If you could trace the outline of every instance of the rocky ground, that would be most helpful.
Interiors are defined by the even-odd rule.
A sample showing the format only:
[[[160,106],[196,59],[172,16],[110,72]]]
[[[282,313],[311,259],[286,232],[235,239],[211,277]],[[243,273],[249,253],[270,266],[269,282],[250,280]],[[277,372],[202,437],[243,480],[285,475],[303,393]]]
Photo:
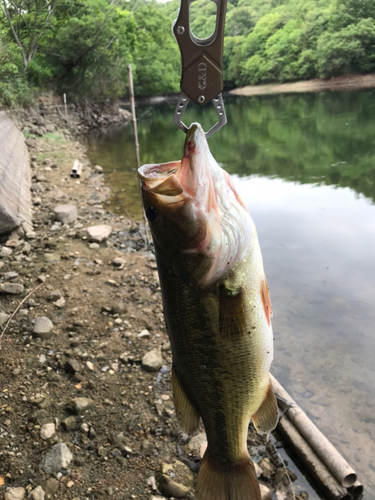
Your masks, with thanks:
[[[170,377],[172,357],[164,323],[158,275],[152,249],[146,247],[143,225],[106,211],[110,189],[106,187],[100,167],[90,168],[83,146],[64,131],[57,132],[52,128],[36,138],[26,134],[31,157],[33,181],[34,232],[25,235],[11,234],[0,238],[0,330],[2,334],[0,350],[0,498],[5,500],[82,499],[133,499],[192,498],[200,457],[205,447],[203,427],[198,435],[189,437],[180,433],[173,406]],[[276,451],[280,444],[274,437],[267,441],[250,429],[248,440],[250,453],[256,463],[264,500],[292,498],[289,476]],[[83,164],[82,177],[73,178],[69,175],[75,158]],[[297,499],[308,498],[303,491]]]

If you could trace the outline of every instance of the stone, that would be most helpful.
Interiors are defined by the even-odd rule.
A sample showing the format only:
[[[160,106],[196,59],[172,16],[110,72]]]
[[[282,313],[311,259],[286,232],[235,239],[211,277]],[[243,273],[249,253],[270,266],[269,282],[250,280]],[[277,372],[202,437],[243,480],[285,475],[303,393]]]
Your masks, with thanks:
[[[18,273],[13,271],[11,271],[3,274],[5,275],[3,276],[5,281],[9,281],[18,277]]]
[[[35,322],[32,333],[33,337],[44,339],[48,339],[52,335],[52,331],[54,327],[54,326],[51,320],[47,317],[39,317],[35,319]]]
[[[104,457],[108,454],[108,450],[103,446],[100,445],[99,447],[98,445],[97,452],[100,457]]]
[[[7,489],[4,496],[4,500],[24,500],[26,497],[26,492],[25,488],[21,487],[18,487],[14,488],[7,488]]]
[[[54,304],[57,308],[61,308],[60,309],[65,307],[66,305],[66,301],[64,297],[61,297],[61,298],[57,300]]]
[[[103,174],[103,168],[101,166],[97,165],[94,168],[94,172],[98,174]]]
[[[158,471],[156,475],[156,479],[158,486],[158,488],[162,495],[169,497],[184,498],[189,494],[190,490],[185,486],[172,480],[171,477]]]
[[[31,192],[36,193],[42,193],[44,190],[43,186],[39,183],[33,183],[30,188]]]
[[[77,372],[78,372],[82,371],[82,367],[79,361],[72,359],[67,359],[65,363],[64,368],[67,373],[70,373],[74,374]]]
[[[84,423],[81,424],[80,429],[80,430],[86,434],[88,434],[89,430],[89,428],[88,424],[84,422]]]
[[[107,225],[98,225],[96,226],[91,226],[87,228],[86,229],[88,236],[89,240],[93,242],[97,242],[99,243],[107,239],[110,235],[112,231],[112,230],[111,226]]]
[[[24,285],[15,283],[11,283],[7,282],[9,283],[4,283],[0,285],[0,292],[2,293],[14,295],[22,294],[24,291]]]
[[[275,468],[268,457],[265,458],[264,458],[259,462],[259,466],[260,466],[263,472],[263,476],[267,477],[268,478],[275,472]]]
[[[261,494],[261,499],[264,500],[271,500],[272,498],[272,492],[268,487],[261,483],[259,483],[260,490]]]
[[[74,413],[78,414],[82,413],[94,405],[94,401],[91,399],[83,397],[79,397],[73,399],[68,403],[67,408],[74,412]]]
[[[31,491],[28,496],[27,499],[28,500],[45,500],[45,493],[41,486],[38,486],[38,487]]]
[[[125,314],[127,311],[127,306],[123,303],[119,303],[114,305],[111,307],[111,312],[114,314]]]
[[[0,250],[0,257],[5,258],[10,256],[13,252],[14,251],[10,248],[3,246]]]
[[[73,459],[73,455],[65,443],[59,443],[54,445],[44,458],[41,463],[41,468],[47,473],[52,473],[60,471],[62,468],[66,468],[71,462]]]
[[[53,210],[55,215],[56,220],[64,224],[68,224],[74,222],[77,218],[78,214],[77,213],[77,209],[75,205],[67,204],[63,204],[55,206]]]
[[[23,242],[24,241],[17,238],[10,238],[5,244],[6,247],[15,248],[17,248],[22,245]]]
[[[49,439],[54,436],[56,431],[55,424],[53,423],[49,423],[42,425],[42,426],[40,430],[40,435],[41,439],[45,440]]]
[[[259,465],[257,464],[259,463],[254,462],[254,465],[257,478],[259,479],[263,473],[263,471]]]
[[[278,483],[282,482],[287,475],[287,470],[283,467],[279,467],[281,468],[277,468],[276,473],[274,479],[274,484],[278,484]]]
[[[57,492],[59,488],[59,482],[56,478],[51,478],[41,484],[41,486],[45,493],[45,497],[47,500],[53,497]]]
[[[150,337],[150,332],[146,329],[142,330],[138,335],[138,338],[143,338],[148,337],[146,338]]]
[[[157,349],[153,349],[145,354],[142,359],[142,368],[146,370],[147,371],[157,371],[161,368],[163,364],[163,360],[160,351]]]
[[[51,292],[50,292],[47,299],[51,302],[55,302],[56,301],[62,297],[62,293],[58,290],[56,290]]]
[[[89,361],[87,361],[86,364],[87,368],[91,371],[94,371],[95,369],[95,367],[93,363]]]
[[[76,429],[77,427],[77,422],[74,416],[69,416],[71,417],[68,417],[62,421],[62,424],[66,431],[72,431]]]
[[[207,447],[207,438],[206,433],[200,433],[191,438],[187,446],[189,452],[196,456],[200,456],[203,457],[203,455]]]
[[[53,188],[46,192],[45,196],[48,198],[55,200],[66,200],[69,198],[67,194],[58,188],[59,187],[54,186]]]
[[[116,266],[117,267],[122,267],[124,266],[126,262],[125,259],[124,259],[120,257],[117,257],[112,260],[112,265]]]
[[[29,149],[30,148],[35,148],[37,144],[37,142],[35,138],[30,138],[32,137],[25,139],[25,142]]]
[[[2,327],[7,322],[10,317],[11,316],[5,313],[1,312],[0,313],[0,327]]]
[[[170,464],[168,463],[162,463],[160,469],[161,473],[169,477],[175,481],[179,483],[190,490],[194,488],[195,482],[195,476],[188,466],[179,461]]]

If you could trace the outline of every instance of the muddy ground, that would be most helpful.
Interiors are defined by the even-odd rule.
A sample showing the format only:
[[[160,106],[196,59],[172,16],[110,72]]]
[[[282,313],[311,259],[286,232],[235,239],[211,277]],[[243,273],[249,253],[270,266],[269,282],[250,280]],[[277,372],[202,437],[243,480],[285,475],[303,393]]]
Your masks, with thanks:
[[[34,232],[27,235],[10,234],[0,237],[0,332],[4,332],[1,340],[0,365],[0,498],[8,500],[24,499],[41,500],[49,498],[83,500],[111,498],[115,500],[146,499],[153,497],[192,498],[200,458],[205,446],[203,430],[195,438],[181,434],[176,419],[172,399],[170,375],[172,358],[165,328],[157,270],[151,247],[146,248],[143,224],[110,213],[106,208],[110,193],[100,168],[90,166],[85,154],[85,148],[66,131],[59,130],[35,137],[26,132],[31,159]],[[273,437],[268,440],[260,437],[250,428],[248,442],[263,488],[263,498],[290,499],[290,480],[276,450],[281,444]],[[75,158],[83,163],[82,177],[78,179],[69,176]],[[85,228],[100,225],[108,233],[97,236]],[[56,215],[53,208],[62,204],[75,205],[62,214]],[[55,217],[68,217],[69,223],[57,222]],[[308,497],[301,491],[299,499]],[[19,308],[9,324],[10,316]]]

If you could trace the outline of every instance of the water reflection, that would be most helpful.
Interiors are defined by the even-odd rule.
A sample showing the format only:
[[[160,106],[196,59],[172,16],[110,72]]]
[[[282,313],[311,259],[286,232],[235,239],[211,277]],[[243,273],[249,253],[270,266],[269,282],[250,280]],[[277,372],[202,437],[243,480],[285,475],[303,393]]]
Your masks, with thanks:
[[[276,343],[274,373],[318,425],[353,465],[366,487],[365,499],[375,498],[375,362],[375,264],[375,146],[374,133],[375,95],[368,91],[348,93],[330,93],[306,95],[288,95],[230,99],[226,101],[228,125],[210,138],[210,147],[215,157],[226,170],[234,175],[237,187],[257,225],[274,309],[274,324]],[[122,214],[125,208],[133,217],[140,218],[134,150],[131,127],[126,127],[90,140],[90,158],[105,168],[116,192],[112,207]],[[155,163],[181,158],[184,135],[170,123],[174,106],[138,109],[141,163]],[[196,107],[186,115],[186,121],[199,120],[207,130],[215,119],[213,110]]]

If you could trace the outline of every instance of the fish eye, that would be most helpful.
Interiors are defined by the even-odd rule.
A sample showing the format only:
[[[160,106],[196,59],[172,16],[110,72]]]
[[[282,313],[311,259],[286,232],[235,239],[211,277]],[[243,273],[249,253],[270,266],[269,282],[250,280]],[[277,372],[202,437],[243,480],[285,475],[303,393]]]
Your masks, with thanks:
[[[146,216],[149,221],[155,221],[158,216],[158,212],[156,208],[152,206],[149,206],[146,211]]]

